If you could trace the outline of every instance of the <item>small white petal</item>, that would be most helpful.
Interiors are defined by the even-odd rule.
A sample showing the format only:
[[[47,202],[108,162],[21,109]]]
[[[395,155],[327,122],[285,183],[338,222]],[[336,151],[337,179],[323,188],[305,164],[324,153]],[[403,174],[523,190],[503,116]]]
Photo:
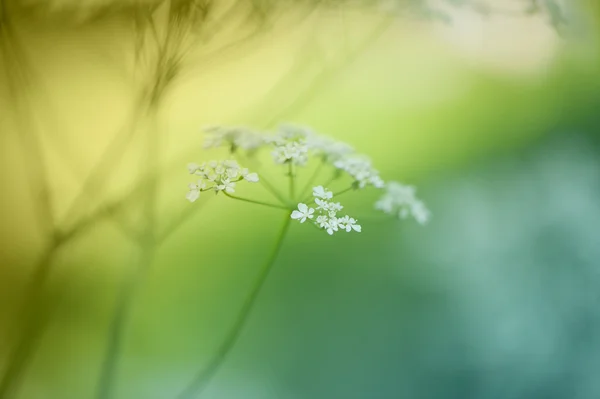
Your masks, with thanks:
[[[191,202],[192,202],[196,201],[199,197],[200,196],[200,192],[197,190],[190,190],[186,195],[186,199],[187,199]]]
[[[258,182],[259,180],[258,174],[256,173],[250,173],[246,175],[245,174],[244,178],[246,181],[251,182]]]

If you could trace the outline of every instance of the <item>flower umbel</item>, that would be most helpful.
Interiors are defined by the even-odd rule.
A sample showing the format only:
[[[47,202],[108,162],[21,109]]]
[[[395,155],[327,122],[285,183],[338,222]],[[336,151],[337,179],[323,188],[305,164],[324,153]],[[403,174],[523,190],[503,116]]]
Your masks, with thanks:
[[[292,220],[293,219],[300,220],[300,223],[304,223],[307,219],[311,219],[315,216],[313,214],[315,210],[313,208],[309,208],[306,204],[302,203],[298,203],[298,210],[294,210],[291,215]]]
[[[201,164],[192,163],[188,165],[189,172],[201,178],[196,182],[190,184],[186,198],[192,202],[197,201],[203,191],[224,192],[227,196],[246,202],[288,210],[290,217],[302,223],[308,221],[331,235],[340,230],[360,232],[361,228],[356,219],[347,215],[338,216],[344,207],[333,198],[348,192],[361,190],[368,187],[386,190],[374,208],[404,219],[411,216],[424,225],[430,217],[429,209],[416,197],[414,187],[394,182],[385,183],[367,156],[359,153],[349,144],[318,134],[306,127],[294,125],[282,125],[270,134],[243,127],[230,127],[218,126],[205,129],[207,135],[204,148],[228,147],[232,155],[252,155],[265,147],[270,149],[274,166],[286,165],[286,169],[281,175],[288,177],[288,195],[263,177],[261,183],[279,201],[275,203],[255,199],[232,196],[241,181],[255,183],[259,181],[258,174],[240,166],[236,160],[212,161]],[[303,188],[299,189],[297,179],[301,179],[303,166],[316,161],[312,177],[308,178]],[[323,186],[347,184],[335,194]],[[316,186],[324,174],[329,176],[325,183]],[[292,209],[293,204],[297,204],[297,209]],[[312,186],[312,197],[309,191]]]
[[[199,165],[191,162],[188,166],[189,172],[200,177],[197,183],[192,183],[188,186],[190,190],[186,197],[189,201],[194,202],[199,198],[200,192],[212,189],[216,192],[223,191],[229,194],[235,193],[236,183],[243,180],[254,183],[259,181],[259,176],[255,173],[250,173],[247,168],[241,168],[237,161],[233,160],[227,160],[223,161],[212,161]]]
[[[411,214],[419,224],[426,224],[431,215],[425,204],[416,197],[416,189],[412,186],[402,184],[394,181],[389,181],[385,187],[386,192],[375,204],[375,208],[389,214],[395,214],[400,218],[405,219]]]
[[[338,202],[333,202],[333,193],[321,186],[313,187],[313,195],[316,208],[317,219],[313,223],[318,227],[324,230],[330,235],[340,230],[361,232],[361,226],[357,224],[355,219],[347,215],[341,217],[337,217],[337,212],[341,211],[344,207]],[[312,219],[316,209],[309,206],[303,203],[298,203],[298,210],[292,211],[291,218],[298,220],[302,223],[307,219]]]

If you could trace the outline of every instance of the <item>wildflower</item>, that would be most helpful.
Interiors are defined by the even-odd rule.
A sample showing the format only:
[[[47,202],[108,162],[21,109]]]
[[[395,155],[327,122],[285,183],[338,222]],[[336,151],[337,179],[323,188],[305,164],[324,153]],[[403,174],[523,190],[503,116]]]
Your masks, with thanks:
[[[200,165],[193,163],[188,165],[188,171],[200,177],[197,183],[193,183],[189,185],[190,190],[185,198],[193,202],[198,199],[201,191],[205,191],[211,189],[216,192],[223,191],[229,194],[235,193],[236,183],[243,180],[252,183],[259,182],[258,174],[249,172],[248,168],[243,168],[234,160],[217,161],[213,160]]]
[[[323,187],[324,186],[318,186],[313,188],[313,196],[317,198],[326,199],[331,199],[333,195],[334,194],[330,191],[326,191]]]
[[[190,174],[193,174],[197,172],[201,168],[200,165],[199,165],[195,163],[189,163],[187,167]]]
[[[330,236],[341,229],[348,232],[352,231],[361,232],[361,226],[356,224],[356,220],[348,215],[338,218],[336,214],[344,208],[339,202],[332,202],[333,194],[322,186],[317,186],[313,188],[313,195],[316,208],[317,219],[313,222],[317,227],[325,230]],[[305,203],[298,203],[298,210],[292,212],[291,217],[304,222],[307,218],[312,219],[315,212],[315,208],[309,208]]]
[[[215,186],[215,191],[224,191],[228,193],[234,193],[235,191],[235,187],[236,183],[235,182],[231,182],[228,178],[221,180],[221,183]]]
[[[234,127],[213,126],[204,128],[204,130],[207,134],[204,144],[205,149],[215,148],[225,146],[229,147],[231,153],[235,152],[238,148],[249,151],[254,151],[261,147],[264,143],[263,137],[259,134],[247,128],[241,127]]]
[[[397,214],[399,218],[404,219],[412,215],[419,224],[424,224],[430,219],[430,213],[425,204],[416,197],[416,190],[413,186],[405,185],[392,181],[387,183],[385,187],[386,191],[384,195],[375,203],[375,208],[389,214]]]
[[[348,155],[334,162],[334,166],[339,169],[344,171],[353,177],[358,188],[363,188],[368,185],[372,185],[377,188],[384,188],[384,182],[380,177],[378,171],[372,167],[371,161],[366,157],[354,155]]]
[[[338,224],[341,229],[345,229],[348,233],[349,232],[353,230],[359,232],[361,232],[361,226],[357,224],[355,219],[350,217],[346,215],[346,216],[343,217],[338,219]]]
[[[307,143],[307,138],[311,133],[302,128],[293,126],[281,126],[274,136],[266,138],[266,142],[273,146],[272,154],[274,162],[278,164],[290,163],[303,166],[307,163],[309,147]]]
[[[259,180],[258,174],[256,173],[249,173],[249,171],[247,168],[243,168],[241,171],[241,176],[242,174],[243,179],[249,182],[258,182]]]
[[[300,224],[305,222],[307,218],[310,219],[314,218],[313,212],[314,214],[314,210],[313,208],[309,208],[306,204],[302,203],[298,203],[298,210],[294,210],[291,215],[291,218],[298,220],[300,220]]]
[[[321,156],[324,162],[332,163],[350,154],[355,152],[354,148],[348,144],[343,142],[337,141],[328,137],[319,135],[313,133],[306,138],[309,149],[316,155]]]
[[[191,183],[188,185],[189,189],[189,191],[186,196],[186,197],[190,202],[194,202],[195,201],[199,198],[200,194],[200,193],[206,186],[204,181],[200,180],[196,183]]]
[[[369,158],[359,153],[349,144],[318,134],[306,127],[294,125],[281,125],[272,134],[267,134],[242,127],[227,127],[219,126],[206,128],[205,148],[228,147],[233,155],[237,150],[256,151],[262,148],[269,148],[274,163],[302,167],[314,159],[320,161],[319,167],[315,168],[308,187],[320,178],[321,168],[328,167],[334,172],[330,182],[346,175],[352,179],[351,185],[339,193],[371,187],[385,190],[384,195],[375,203],[375,208],[388,214],[403,218],[412,217],[421,224],[426,223],[430,217],[430,211],[416,196],[414,187],[395,182],[385,183]],[[198,199],[201,192],[211,189],[216,192],[234,193],[241,181],[255,183],[259,181],[259,175],[240,165],[235,159],[220,161],[212,161],[200,164],[192,163],[188,164],[188,171],[201,179],[196,183],[190,184],[190,189],[186,197],[192,202]],[[344,207],[334,199],[334,193],[321,185],[315,185],[312,189],[312,204],[298,202],[298,208],[291,213],[290,217],[303,223],[308,221],[331,235],[338,231],[361,232],[362,228],[356,219],[346,215],[339,215]],[[266,181],[266,186],[281,203],[276,205],[250,199],[237,198],[243,200],[273,207],[289,209],[289,201]],[[290,196],[305,195],[294,191],[298,186],[294,179],[300,171],[295,169],[286,175],[290,178]]]

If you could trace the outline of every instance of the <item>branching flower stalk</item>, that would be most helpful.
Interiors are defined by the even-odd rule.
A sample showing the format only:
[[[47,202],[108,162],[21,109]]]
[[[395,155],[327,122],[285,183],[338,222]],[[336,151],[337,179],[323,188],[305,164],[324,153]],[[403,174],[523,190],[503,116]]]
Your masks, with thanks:
[[[210,192],[250,204],[285,210],[285,220],[269,256],[261,268],[257,277],[226,335],[214,354],[202,369],[198,371],[184,389],[177,395],[176,399],[191,399],[200,395],[210,382],[234,346],[248,319],[263,286],[276,261],[292,222],[309,224],[330,236],[343,231],[357,233],[363,230],[356,218],[342,212],[345,208],[336,198],[350,192],[357,192],[369,187],[386,191],[374,208],[402,218],[412,215],[421,224],[425,224],[431,215],[423,203],[417,199],[414,188],[397,182],[384,182],[368,157],[356,152],[350,145],[318,134],[305,127],[286,125],[278,128],[274,133],[260,132],[240,127],[211,127],[206,129],[205,149],[224,147],[229,150],[229,158],[224,160],[188,164],[188,172],[197,178],[190,184],[186,198],[191,202],[196,202]],[[256,157],[264,150],[270,150],[273,164],[287,180],[287,193],[272,183],[263,184],[267,193],[273,196],[275,203],[233,195],[246,184],[265,182],[263,175],[242,166],[236,159],[248,161]],[[298,179],[309,164],[316,163],[315,170],[299,191]],[[339,181],[346,186],[334,193],[328,186]],[[326,173],[328,168],[332,177]],[[322,180],[326,184],[318,184]]]

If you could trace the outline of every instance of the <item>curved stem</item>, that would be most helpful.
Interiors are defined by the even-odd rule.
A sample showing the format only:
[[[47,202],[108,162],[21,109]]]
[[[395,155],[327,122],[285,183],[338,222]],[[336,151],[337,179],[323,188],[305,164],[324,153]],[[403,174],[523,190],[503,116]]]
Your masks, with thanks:
[[[294,201],[295,197],[295,181],[294,170],[292,162],[290,161],[288,165],[289,175],[289,195],[291,200]]]
[[[261,270],[251,290],[245,300],[236,318],[234,323],[216,352],[205,367],[200,371],[180,394],[175,397],[178,399],[189,399],[197,396],[205,389],[220,367],[235,344],[254,306],[256,300],[276,260],[290,226],[291,218],[289,213],[286,213],[284,223],[277,238],[275,245],[270,255]]]
[[[121,352],[124,333],[126,325],[137,289],[141,284],[144,275],[151,265],[154,252],[152,244],[143,249],[143,250],[137,270],[123,283],[118,297],[114,314],[110,324],[108,341],[101,367],[100,375],[95,395],[95,399],[107,399],[113,397],[113,393],[114,389],[119,356]]]
[[[333,194],[333,196],[334,198],[341,195],[354,189],[354,187],[352,186],[349,187],[343,190],[337,192]]]
[[[12,348],[7,361],[7,366],[0,380],[0,398],[7,398],[12,396],[15,392],[21,379],[22,374],[26,368],[35,350],[37,344],[45,329],[45,322],[43,301],[44,289],[54,256],[59,247],[58,243],[51,246],[42,256],[35,268],[35,273],[27,289],[26,300],[22,308],[22,312],[25,316],[25,320],[21,328],[17,344]]]
[[[144,162],[150,170],[152,174],[148,184],[145,188],[144,193],[142,232],[138,238],[141,251],[140,261],[134,273],[124,282],[117,299],[116,309],[110,324],[108,340],[95,393],[95,399],[109,399],[113,397],[119,358],[122,352],[122,345],[126,324],[129,319],[130,311],[137,289],[140,285],[148,269],[150,268],[156,247],[156,225],[157,219],[156,210],[157,192],[159,185],[159,181],[157,173],[157,168],[159,161],[160,136],[158,115],[159,109],[158,96],[150,108],[148,115],[148,126],[146,158]]]
[[[260,178],[259,179],[259,183],[263,185],[269,192],[283,204],[287,204],[290,202],[276,189],[274,185],[267,180],[263,175],[259,173]],[[238,151],[238,155],[241,159],[243,157],[245,161],[249,164],[252,160],[247,156],[241,152]]]
[[[314,182],[317,178],[322,169],[322,168],[325,163],[324,161],[321,161],[319,165],[315,168],[315,170],[311,176],[308,180],[304,187],[300,190],[300,194],[303,195],[310,189]],[[310,194],[306,194],[307,197]]]
[[[232,195],[228,193],[225,191],[222,192],[227,196],[233,199],[256,204],[266,206],[268,207],[281,209],[288,210],[288,207],[284,206],[285,205],[273,204],[256,200],[249,199]]]

